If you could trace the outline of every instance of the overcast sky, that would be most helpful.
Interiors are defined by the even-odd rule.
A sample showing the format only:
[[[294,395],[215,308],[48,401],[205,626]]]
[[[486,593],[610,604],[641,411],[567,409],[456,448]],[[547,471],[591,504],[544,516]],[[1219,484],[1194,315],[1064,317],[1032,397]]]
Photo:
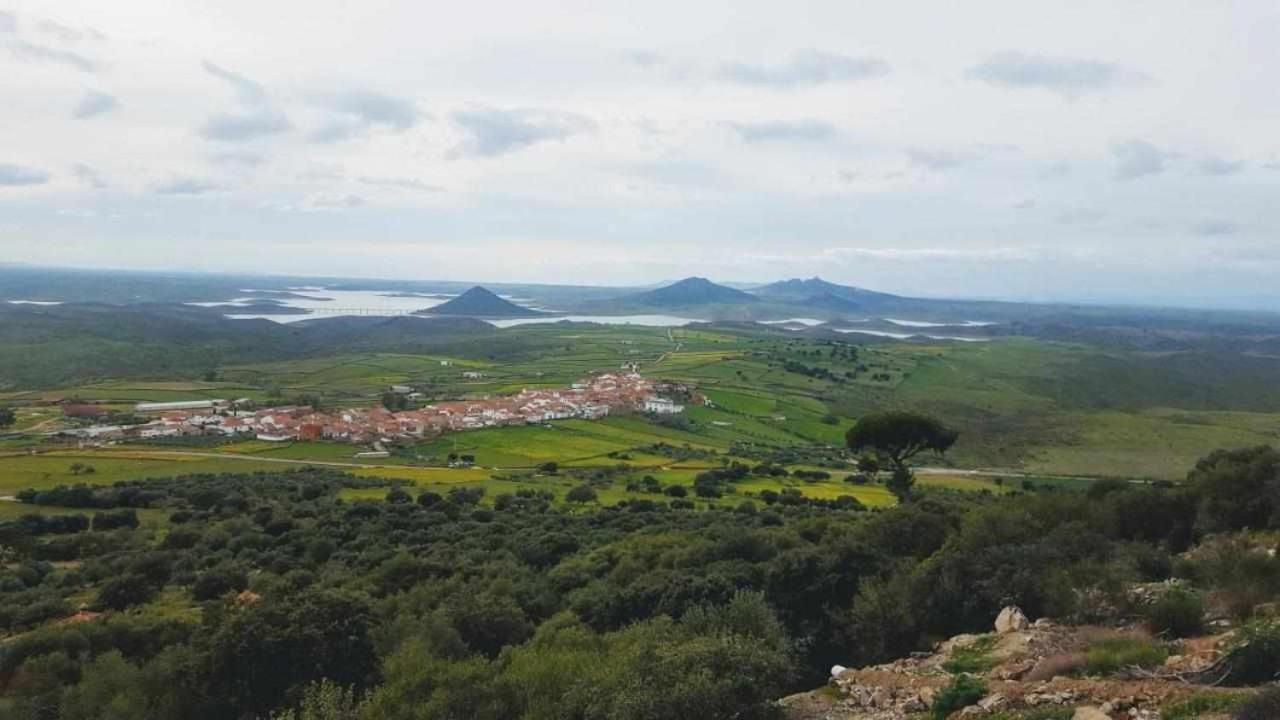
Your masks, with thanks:
[[[83,266],[217,270],[431,279],[639,284],[697,274],[736,282],[814,275],[877,289],[926,295],[1169,303],[1280,309],[1280,2],[1258,1],[953,2],[665,2],[389,2],[384,0],[0,1],[0,261]]]

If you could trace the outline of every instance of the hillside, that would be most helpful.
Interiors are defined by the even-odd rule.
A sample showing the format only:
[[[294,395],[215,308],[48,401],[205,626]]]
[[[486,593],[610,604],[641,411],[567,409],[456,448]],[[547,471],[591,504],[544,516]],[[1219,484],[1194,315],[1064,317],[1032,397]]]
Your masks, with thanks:
[[[749,293],[722,285],[701,277],[690,277],[667,286],[657,289],[625,296],[618,300],[641,306],[669,308],[711,305],[738,304],[759,302],[759,298]]]
[[[141,305],[70,304],[57,306],[0,306],[0,387],[44,387],[77,380],[106,377],[189,377],[223,364],[267,361],[331,354],[338,349],[420,350],[429,345],[497,335],[497,329],[481,320],[459,317],[332,317],[282,324],[263,319],[233,320],[203,308],[180,305]]]
[[[855,302],[865,305],[880,301],[899,300],[899,296],[829,282],[817,277],[806,279],[791,279],[777,282],[752,290],[754,294],[774,300],[785,300],[807,302],[822,298],[832,297]]]
[[[1227,718],[1228,709],[1241,705],[1252,693],[1215,686],[1242,659],[1226,650],[1233,646],[1233,632],[1219,633],[1184,639],[1165,649],[1141,624],[1110,628],[1072,626],[1043,618],[1031,623],[1016,606],[1004,609],[991,634],[962,634],[938,644],[932,653],[922,652],[887,663],[857,669],[833,668],[830,683],[822,690],[790,696],[781,701],[787,720],[909,720],[949,702],[950,716],[1014,720],[1026,718],[1079,718],[1107,720],[1117,717],[1152,719],[1161,717]],[[1147,667],[1106,667],[1099,657],[1107,651],[1148,654]],[[967,699],[958,701],[949,688],[966,685],[975,689]]]
[[[868,305],[851,298],[830,293],[823,293],[806,298],[798,303],[810,309],[841,313],[856,313],[865,310]]]
[[[497,318],[530,317],[544,315],[544,313],[517,305],[480,286],[474,286],[459,296],[434,307],[422,311],[424,314]]]

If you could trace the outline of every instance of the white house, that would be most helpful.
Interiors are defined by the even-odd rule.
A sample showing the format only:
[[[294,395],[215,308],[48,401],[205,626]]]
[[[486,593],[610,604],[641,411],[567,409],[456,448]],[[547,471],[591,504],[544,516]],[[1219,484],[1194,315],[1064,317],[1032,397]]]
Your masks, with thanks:
[[[670,399],[653,396],[645,397],[643,408],[645,412],[657,414],[678,414],[684,410],[684,406],[676,403]]]

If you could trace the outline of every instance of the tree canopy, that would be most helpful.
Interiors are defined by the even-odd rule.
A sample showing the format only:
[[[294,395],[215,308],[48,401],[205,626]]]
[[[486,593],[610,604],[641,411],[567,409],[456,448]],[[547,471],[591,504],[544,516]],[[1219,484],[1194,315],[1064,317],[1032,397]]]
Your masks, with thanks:
[[[887,458],[897,468],[906,468],[911,459],[923,451],[944,453],[954,445],[958,438],[958,431],[949,428],[937,419],[917,413],[895,411],[871,414],[862,417],[846,434],[846,442],[850,449],[856,452],[873,450]]]
[[[911,498],[914,483],[909,462],[921,452],[930,451],[942,454],[952,447],[958,438],[958,432],[947,427],[937,419],[917,413],[896,411],[871,414],[864,416],[846,434],[847,445],[854,452],[871,450],[888,459],[893,467],[893,475],[887,487],[902,501]]]

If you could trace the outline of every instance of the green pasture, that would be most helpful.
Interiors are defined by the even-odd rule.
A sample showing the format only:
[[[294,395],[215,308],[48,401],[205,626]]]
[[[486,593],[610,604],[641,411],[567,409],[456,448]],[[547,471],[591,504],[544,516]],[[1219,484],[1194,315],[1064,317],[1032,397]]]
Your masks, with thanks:
[[[288,467],[275,463],[266,463],[219,458],[185,457],[175,455],[132,453],[87,450],[83,451],[67,450],[34,455],[18,454],[0,456],[0,495],[11,495],[28,488],[41,489],[80,483],[99,485],[108,485],[118,481],[201,473],[249,472],[257,470],[278,470]],[[94,472],[75,474],[70,466],[77,463],[94,467]]]

